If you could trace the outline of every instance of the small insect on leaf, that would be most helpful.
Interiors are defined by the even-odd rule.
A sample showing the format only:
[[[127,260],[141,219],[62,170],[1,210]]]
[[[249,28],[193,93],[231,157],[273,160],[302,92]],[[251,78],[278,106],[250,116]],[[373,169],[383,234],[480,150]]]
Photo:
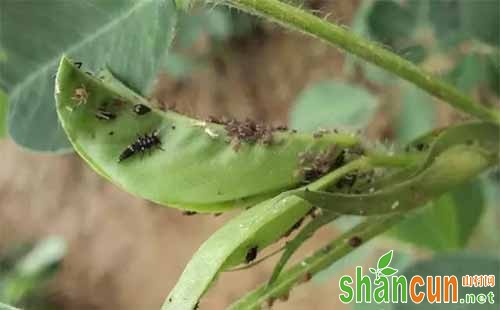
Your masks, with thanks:
[[[245,261],[247,264],[251,262],[256,259],[258,252],[258,247],[256,246],[252,247],[247,251],[245,258]]]
[[[162,150],[161,145],[161,141],[159,137],[159,131],[154,131],[154,132],[140,136],[121,153],[119,157],[119,163],[126,159],[134,155],[139,153],[144,154],[146,151],[151,150],[156,147]]]
[[[141,104],[135,104],[133,107],[133,111],[138,115],[143,115],[147,113],[151,112],[151,108],[148,107],[148,106]]]
[[[74,90],[74,94],[72,98],[71,99],[77,102],[77,106],[86,104],[89,96],[89,94],[86,89],[84,85],[80,85],[82,86],[81,88],[77,88]]]
[[[358,236],[354,236],[348,240],[348,244],[352,247],[357,247],[361,245],[362,243],[362,239]]]
[[[96,113],[96,118],[100,119],[101,120],[112,120],[116,118],[116,114],[115,114],[112,112],[106,110],[102,108],[100,110],[99,108],[97,112]]]

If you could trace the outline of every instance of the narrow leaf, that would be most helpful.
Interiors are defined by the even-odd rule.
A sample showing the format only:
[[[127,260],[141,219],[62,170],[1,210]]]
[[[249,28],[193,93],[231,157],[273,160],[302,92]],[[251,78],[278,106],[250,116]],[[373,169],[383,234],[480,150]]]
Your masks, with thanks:
[[[200,247],[186,267],[178,282],[165,301],[162,310],[193,309],[203,295],[214,281],[221,271],[244,261],[248,249],[255,247],[261,249],[280,238],[284,234],[302,217],[307,213],[311,206],[300,198],[294,197],[283,198],[283,196],[279,196],[273,199],[263,202],[241,214],[226,224],[216,232]]]
[[[331,212],[326,212],[318,217],[314,219],[306,225],[294,239],[286,243],[285,251],[278,262],[275,266],[269,282],[271,285],[278,277],[288,261],[291,257],[302,244],[306,241],[319,229],[325,225],[331,222],[338,217],[338,214]]]

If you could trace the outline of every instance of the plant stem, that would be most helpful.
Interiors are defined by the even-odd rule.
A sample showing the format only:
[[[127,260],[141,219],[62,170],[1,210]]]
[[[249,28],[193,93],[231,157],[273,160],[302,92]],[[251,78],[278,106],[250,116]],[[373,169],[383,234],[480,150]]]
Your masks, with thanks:
[[[344,28],[313,15],[297,7],[275,0],[223,0],[222,2],[253,14],[267,17],[287,27],[293,28],[326,41],[403,78],[438,98],[443,100],[452,106],[478,118],[500,123],[500,111],[487,108],[462,93],[454,87],[424,71],[414,64],[395,54],[375,43],[365,39],[349,31]],[[220,2],[216,0],[211,2]]]
[[[253,309],[261,305],[266,302],[271,303],[275,299],[288,294],[293,287],[295,285],[309,279],[315,274],[321,271],[352,251],[357,248],[359,242],[364,243],[372,238],[385,231],[403,219],[404,215],[399,213],[367,219],[362,223],[356,226],[338,238],[328,244],[301,262],[295,265],[280,275],[274,283],[269,286],[263,285],[251,292],[235,303],[229,308],[233,310],[242,309]]]

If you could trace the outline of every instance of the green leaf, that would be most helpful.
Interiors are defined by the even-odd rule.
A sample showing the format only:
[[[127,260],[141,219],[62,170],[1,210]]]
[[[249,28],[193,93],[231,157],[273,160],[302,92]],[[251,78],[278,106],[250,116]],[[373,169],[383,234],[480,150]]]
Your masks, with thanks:
[[[221,271],[244,261],[248,249],[256,247],[260,250],[283,235],[302,217],[308,212],[311,206],[300,198],[294,197],[283,198],[283,196],[278,196],[255,206],[236,217],[227,223],[210,237],[198,250],[187,265],[178,282],[165,301],[162,310],[175,309],[193,309],[201,297],[215,280]]]
[[[6,134],[7,124],[8,102],[8,99],[6,94],[0,89],[0,138],[4,138]]]
[[[369,270],[370,272],[375,274],[376,273],[376,269],[370,267]]]
[[[434,128],[436,115],[435,105],[432,97],[425,92],[415,87],[405,83],[402,89],[402,99],[397,128],[397,134],[398,140],[402,143],[406,143],[418,136]]]
[[[430,6],[429,15],[429,19],[433,26],[439,44],[446,49],[454,46],[465,39],[466,35],[461,29],[462,23],[460,13],[462,1],[457,0],[439,1],[429,1]]]
[[[500,2],[492,0],[485,0],[481,1],[461,1],[461,14],[464,30],[474,37],[485,42],[497,47],[500,45]]]
[[[416,25],[416,17],[415,12],[412,12],[409,7],[405,7],[393,1],[379,1],[375,2],[369,15],[368,16],[368,22],[370,34],[379,41],[392,46],[398,42],[399,40],[406,39],[411,36]]]
[[[352,128],[362,128],[366,126],[372,118],[375,112],[376,106],[376,98],[370,93],[364,89],[340,82],[332,81],[323,81],[314,84],[307,88],[300,94],[291,111],[290,118],[290,123],[291,127],[302,131],[313,132],[319,129],[325,129],[337,126]]]
[[[383,269],[387,267],[390,263],[392,259],[393,254],[393,250],[391,250],[379,258],[377,265],[377,269]]]
[[[314,219],[310,222],[296,235],[294,239],[288,242],[285,247],[285,251],[278,262],[275,266],[273,272],[269,281],[270,286],[278,277],[288,261],[291,257],[302,244],[310,238],[319,229],[325,225],[331,222],[339,216],[337,214],[330,212],[326,213],[327,212]]]
[[[479,182],[470,182],[456,188],[450,193],[445,195],[431,203],[398,225],[393,231],[393,235],[402,240],[413,243],[417,245],[435,250],[447,250],[460,248],[464,247],[479,221],[484,208],[484,202],[482,190]]]
[[[253,141],[233,133],[248,123],[231,122],[225,125],[193,119],[170,110],[163,110],[135,93],[113,77],[109,72],[103,72],[103,80],[90,77],[70,63],[67,58],[63,58],[57,76],[57,88],[56,92],[57,110],[61,123],[76,151],[95,171],[127,191],[163,205],[204,212],[220,212],[228,209],[253,205],[285,190],[298,187],[303,183],[304,175],[300,171],[303,152],[322,153],[329,151],[334,143],[338,147],[331,156],[337,156],[343,148],[359,145],[360,141],[357,136],[346,133],[329,133],[319,137],[287,131],[267,131],[261,135],[256,132]],[[137,147],[138,142],[151,139],[151,134],[155,137],[151,143],[146,143],[148,148]],[[148,112],[140,115],[134,111],[139,102]],[[85,100],[75,100],[75,94],[86,94]],[[109,115],[107,119],[102,117],[103,111]]]
[[[97,70],[106,66],[135,89],[142,92],[148,91],[172,39],[177,14],[172,0],[144,0],[104,1],[92,0],[66,3],[55,1],[28,1],[0,2],[0,9],[2,16],[2,30],[0,34],[0,42],[7,61],[0,64],[0,87],[4,88],[9,95],[9,132],[16,142],[31,149],[43,151],[56,151],[67,150],[69,145],[64,133],[58,124],[54,102],[54,77],[60,56],[65,53],[71,56],[74,60],[83,62],[85,70]]]
[[[430,259],[418,262],[404,270],[403,274],[409,279],[416,275],[423,277],[425,280],[427,276],[456,276],[458,283],[458,300],[465,298],[466,294],[487,294],[491,292],[494,294],[494,304],[487,302],[484,304],[459,302],[459,304],[449,303],[438,303],[430,304],[426,299],[420,304],[410,302],[393,304],[393,309],[397,310],[440,309],[448,310],[446,309],[475,310],[479,309],[492,310],[497,310],[499,306],[498,297],[500,293],[499,285],[495,282],[495,287],[466,287],[462,286],[462,276],[487,275],[494,275],[497,279],[500,266],[500,260],[495,257],[487,257],[465,253],[454,253],[456,254],[438,255]]]
[[[465,56],[453,70],[451,73],[451,78],[456,87],[466,93],[468,93],[476,87],[483,81],[485,80],[486,76],[485,60],[476,54],[471,54]]]

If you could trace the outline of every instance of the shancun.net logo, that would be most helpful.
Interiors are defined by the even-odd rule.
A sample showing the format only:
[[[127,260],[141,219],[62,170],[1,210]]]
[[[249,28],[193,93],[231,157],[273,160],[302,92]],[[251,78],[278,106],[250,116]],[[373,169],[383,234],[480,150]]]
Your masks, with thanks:
[[[340,301],[344,303],[371,303],[372,301],[376,303],[406,303],[409,301],[418,304],[425,300],[430,303],[490,304],[494,303],[494,295],[493,290],[486,294],[465,294],[465,297],[459,299],[459,282],[458,277],[454,275],[444,276],[426,276],[425,278],[419,275],[414,276],[408,281],[407,277],[403,275],[396,275],[399,270],[389,266],[393,257],[393,251],[391,250],[380,257],[375,268],[369,268],[369,272],[373,274],[374,278],[363,274],[363,269],[360,265],[356,267],[356,274],[354,279],[350,276],[342,276],[339,282],[339,287],[342,292],[339,296]],[[466,275],[461,277],[461,287],[495,287],[495,275]]]

